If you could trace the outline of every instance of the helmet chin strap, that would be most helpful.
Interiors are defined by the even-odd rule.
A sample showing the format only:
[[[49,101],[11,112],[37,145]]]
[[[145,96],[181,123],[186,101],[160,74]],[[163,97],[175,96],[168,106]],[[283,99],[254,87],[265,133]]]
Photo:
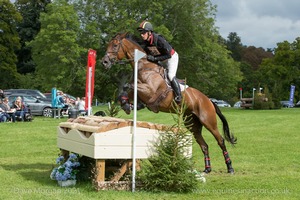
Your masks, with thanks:
[[[152,32],[150,31],[148,31],[148,35],[147,40],[148,42],[150,38],[152,34]]]

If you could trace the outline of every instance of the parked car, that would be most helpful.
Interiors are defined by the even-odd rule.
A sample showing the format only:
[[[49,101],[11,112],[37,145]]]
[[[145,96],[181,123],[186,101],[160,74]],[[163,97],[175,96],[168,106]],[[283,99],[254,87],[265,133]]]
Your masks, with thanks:
[[[38,90],[34,89],[6,89],[5,91],[4,89],[4,94],[7,96],[14,94],[24,94],[32,96],[43,101],[49,101],[43,93]]]
[[[298,101],[295,105],[295,106],[293,107],[298,108],[300,107],[300,101]]]
[[[7,96],[9,99],[10,105],[11,103],[12,105],[16,98],[20,96],[25,105],[30,109],[32,115],[50,117],[52,117],[52,110],[51,103],[49,102],[45,102],[30,95],[24,94],[20,93],[22,94],[13,93],[15,94],[7,95]]]
[[[219,107],[231,107],[231,105],[227,102],[223,100],[218,100],[215,102],[218,106]]]
[[[70,103],[75,104],[76,98],[74,96],[64,93],[64,96],[68,97],[70,99]],[[44,93],[44,94],[48,101],[52,101],[52,93]]]
[[[292,104],[288,101],[280,101],[280,102],[282,106],[282,107],[287,108],[291,108],[295,106],[293,102]]]
[[[217,99],[213,98],[209,98],[211,101],[215,103],[217,101],[219,101]]]

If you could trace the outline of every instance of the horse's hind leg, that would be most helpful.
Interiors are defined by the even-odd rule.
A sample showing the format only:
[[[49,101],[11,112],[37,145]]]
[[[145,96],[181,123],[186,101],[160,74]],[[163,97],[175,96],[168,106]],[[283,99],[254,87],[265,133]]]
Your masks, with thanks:
[[[227,166],[228,173],[234,173],[234,169],[232,167],[232,163],[226,148],[224,139],[221,135],[218,129],[217,124],[217,120],[214,114],[211,115],[207,115],[204,117],[200,118],[201,122],[205,128],[211,132],[215,138],[217,140],[218,144],[222,150],[225,161],[225,162]]]
[[[199,145],[204,155],[204,159],[205,167],[204,172],[207,173],[211,172],[211,166],[209,154],[209,149],[207,144],[204,139],[202,135],[202,129],[203,125],[202,125],[197,117],[193,114],[188,118],[188,119],[186,122],[187,127],[189,127],[191,132],[192,132],[196,141]]]
[[[225,145],[225,141],[223,137],[220,134],[217,128],[217,126],[216,126],[212,129],[209,128],[211,127],[206,127],[213,135],[217,141],[218,143],[218,144],[222,150],[226,165],[227,165],[227,169],[228,173],[234,174],[232,173],[234,173],[234,169],[233,169],[231,160]]]

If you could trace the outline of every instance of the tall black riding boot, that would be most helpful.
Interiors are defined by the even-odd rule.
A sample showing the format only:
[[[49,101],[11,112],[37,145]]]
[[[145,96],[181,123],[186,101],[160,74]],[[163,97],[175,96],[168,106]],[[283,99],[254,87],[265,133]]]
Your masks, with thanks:
[[[176,78],[174,77],[172,81],[171,80],[171,85],[175,94],[175,101],[178,103],[180,103],[182,99],[180,86]]]

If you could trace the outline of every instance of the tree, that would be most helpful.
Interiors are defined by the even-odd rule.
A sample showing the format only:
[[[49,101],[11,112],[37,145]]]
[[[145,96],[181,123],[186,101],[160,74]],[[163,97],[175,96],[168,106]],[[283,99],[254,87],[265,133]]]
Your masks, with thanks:
[[[19,73],[18,75],[16,65],[17,59],[17,55],[16,57],[15,51],[20,48],[19,38],[16,29],[18,21],[19,22],[23,19],[14,7],[12,3],[8,0],[2,0],[0,3],[0,64],[0,68],[1,74],[0,78],[1,88],[4,89],[4,88],[17,87],[18,85],[18,79]]]
[[[262,48],[257,48],[253,46],[244,46],[241,50],[241,70],[244,76],[243,80],[239,83],[241,88],[242,87],[244,91],[244,95],[249,97],[252,96],[252,89],[254,88],[258,88],[262,86],[262,83],[261,78],[263,79],[261,72],[259,71],[261,63],[262,63],[264,59],[273,57],[273,53],[268,51],[266,51]]]
[[[228,56],[229,52],[219,42],[219,35],[214,26],[214,21],[213,17],[215,9],[208,0],[194,0],[188,1],[180,0],[158,1],[150,1],[142,0],[138,3],[134,0],[127,0],[126,2],[119,0],[113,2],[109,0],[95,0],[87,2],[79,0],[77,8],[84,18],[84,22],[94,22],[88,24],[96,26],[101,30],[100,42],[102,49],[106,46],[106,42],[110,40],[117,32],[124,32],[128,31],[133,32],[138,35],[136,28],[146,17],[154,26],[155,31],[165,36],[171,43],[180,56],[179,62],[178,77],[187,79],[189,85],[200,89],[207,94],[223,96],[229,97],[235,94],[236,83],[241,79],[241,75],[238,64]],[[129,75],[124,69],[114,66],[116,73],[124,77]],[[222,84],[226,81],[227,85]],[[104,51],[100,49],[99,53]],[[117,80],[121,80],[120,76]],[[97,30],[93,27],[92,30]]]
[[[32,49],[33,59],[37,65],[36,70],[36,74],[39,86],[45,91],[49,90],[56,85],[57,88],[67,92],[70,91],[73,86],[76,82],[80,82],[83,86],[85,82],[85,66],[82,65],[80,56],[85,52],[89,49],[82,49],[78,44],[79,21],[77,15],[72,5],[70,5],[64,0],[56,0],[46,6],[47,13],[41,13],[41,29],[35,39],[28,44]]]
[[[228,50],[231,51],[231,55],[234,60],[237,61],[241,61],[241,55],[243,47],[242,42],[241,44],[241,39],[237,34],[236,32],[232,32],[227,36],[228,40],[226,40],[226,45]]]
[[[32,55],[30,47],[26,45],[26,42],[29,42],[33,40],[40,30],[40,23],[39,19],[40,15],[40,12],[44,12],[47,4],[50,3],[50,0],[16,0],[15,5],[20,14],[22,15],[23,19],[18,25],[17,30],[19,34],[20,39],[21,47],[16,53],[18,57],[17,69],[19,73],[24,74],[29,73],[33,73],[35,70],[35,64],[32,59]]]
[[[264,85],[268,87],[270,91],[273,95],[273,99],[275,99],[277,102],[281,100],[289,98],[290,86],[292,84],[299,84],[300,80],[300,66],[299,62],[300,52],[300,38],[297,38],[294,42],[290,44],[289,42],[285,41],[281,43],[278,43],[277,47],[274,52],[274,57],[270,58],[264,60],[261,66],[260,72],[262,76],[260,79]],[[276,94],[276,99],[274,96]]]
[[[170,6],[169,10],[170,14],[161,19],[162,25],[165,18],[171,18],[173,19],[167,22],[170,24],[170,31],[174,37],[172,43],[180,56],[180,63],[178,71],[178,75],[187,79],[188,84],[199,89],[206,94],[212,97],[230,99],[236,92],[237,82],[241,80],[241,75],[239,67],[239,64],[229,57],[229,53],[223,44],[219,42],[219,34],[214,26],[214,17],[215,9],[210,2],[205,0],[199,1],[190,1],[188,2],[183,0],[181,1],[172,1],[174,6]],[[225,81],[228,84],[224,84]]]
[[[194,170],[194,164],[191,157],[186,156],[192,153],[187,151],[192,144],[192,138],[189,132],[190,126],[186,127],[183,124],[188,123],[188,116],[185,116],[186,106],[184,102],[179,106],[173,106],[176,113],[173,117],[175,124],[169,128],[166,132],[159,137],[156,143],[154,143],[154,152],[146,162],[142,162],[142,170],[138,174],[138,179],[141,183],[141,189],[149,191],[159,192],[163,191],[184,193],[192,191],[198,187],[196,174],[198,174],[196,170]]]

